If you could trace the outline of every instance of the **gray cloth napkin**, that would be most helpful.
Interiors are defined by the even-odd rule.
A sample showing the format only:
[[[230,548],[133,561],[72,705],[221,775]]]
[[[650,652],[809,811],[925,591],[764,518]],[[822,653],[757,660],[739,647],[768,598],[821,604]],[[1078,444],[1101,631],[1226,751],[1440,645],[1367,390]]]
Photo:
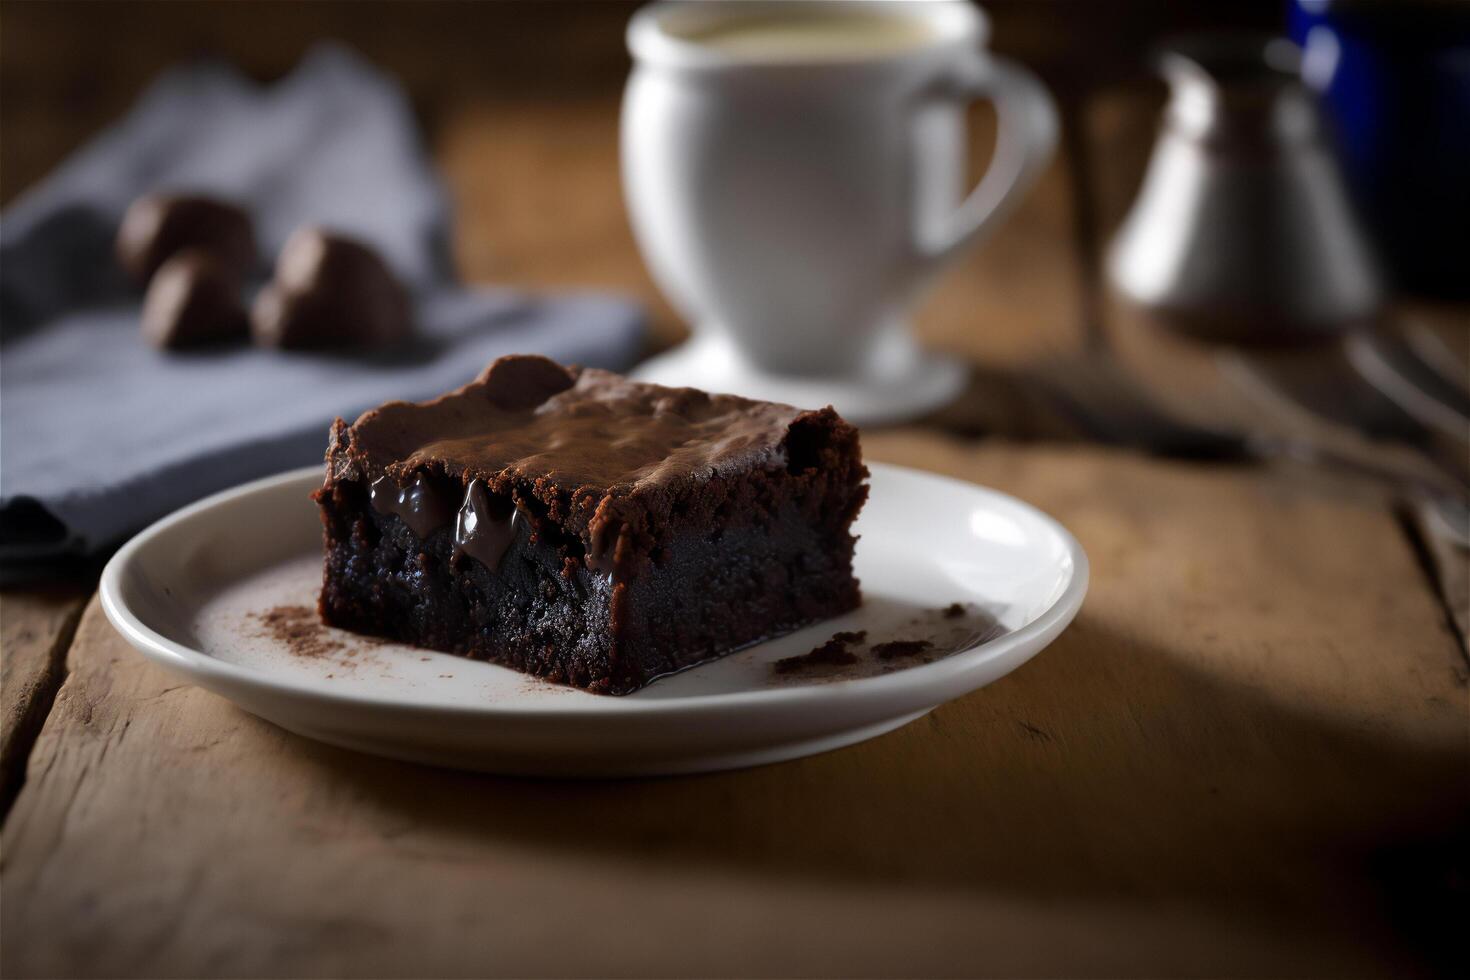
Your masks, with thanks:
[[[287,79],[261,88],[227,67],[211,65],[171,71],[154,84],[125,118],[86,146],[0,217],[0,579],[14,581],[67,556],[91,556],[169,510],[244,480],[321,460],[329,422],[392,398],[423,399],[467,382],[499,354],[535,351],[568,362],[615,368],[627,367],[639,350],[644,324],[638,308],[622,298],[589,294],[526,296],[507,290],[468,289],[455,282],[448,258],[449,208],[425,156],[406,100],[396,85],[344,50],[328,46],[313,51]],[[154,188],[200,191],[228,198],[250,209],[267,264],[294,228],[310,220],[372,242],[414,292],[419,336],[410,346],[389,351],[309,354],[242,347],[198,353],[158,352],[139,337],[139,296],[115,268],[110,243],[130,201]]]

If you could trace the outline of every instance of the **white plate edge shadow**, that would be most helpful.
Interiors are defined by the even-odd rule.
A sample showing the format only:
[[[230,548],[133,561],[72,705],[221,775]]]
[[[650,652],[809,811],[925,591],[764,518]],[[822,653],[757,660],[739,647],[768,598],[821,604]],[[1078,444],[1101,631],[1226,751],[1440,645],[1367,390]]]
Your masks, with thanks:
[[[388,720],[475,719],[577,729],[610,722],[739,717],[742,713],[795,712],[816,706],[862,722],[811,740],[805,751],[773,746],[740,754],[750,761],[657,767],[657,771],[673,772],[756,764],[834,748],[893,729],[942,703],[984,686],[1019,667],[1052,641],[1074,618],[1088,589],[1089,559],[1073,536],[1048,514],[998,491],[938,474],[875,463],[869,468],[891,480],[917,479],[948,484],[953,490],[996,498],[1039,522],[1063,544],[1072,575],[1048,607],[1019,628],[976,647],[924,665],[874,677],[771,689],[741,691],[659,700],[596,698],[594,708],[585,703],[574,709],[545,704],[423,704],[352,692],[326,691],[212,657],[155,632],[124,600],[122,581],[129,568],[163,531],[243,497],[300,482],[307,489],[321,479],[320,466],[306,467],[254,481],[217,493],[155,522],[124,545],[106,565],[99,586],[100,603],[107,618],[131,646],[164,667],[266,719],[303,734],[364,751],[431,762],[418,750],[398,754],[382,744],[365,745],[362,740],[344,733],[335,738],[322,729],[284,722],[275,711],[242,702],[275,696],[298,708],[304,703],[356,713],[369,712]]]

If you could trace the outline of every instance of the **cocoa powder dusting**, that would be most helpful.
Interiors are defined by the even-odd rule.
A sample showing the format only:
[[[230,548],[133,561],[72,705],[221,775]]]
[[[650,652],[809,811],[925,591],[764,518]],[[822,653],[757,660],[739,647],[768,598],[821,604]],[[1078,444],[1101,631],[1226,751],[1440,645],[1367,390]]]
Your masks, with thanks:
[[[305,605],[282,605],[252,615],[262,627],[264,634],[283,646],[296,656],[318,658],[341,653],[347,648],[343,641],[331,635],[326,627],[320,620],[316,610]]]

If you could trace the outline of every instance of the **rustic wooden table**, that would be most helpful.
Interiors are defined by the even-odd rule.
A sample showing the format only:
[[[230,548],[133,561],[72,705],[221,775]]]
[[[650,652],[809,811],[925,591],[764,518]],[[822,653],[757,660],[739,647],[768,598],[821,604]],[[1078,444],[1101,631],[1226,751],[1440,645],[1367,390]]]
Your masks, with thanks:
[[[773,767],[691,778],[595,783],[538,782],[444,772],[355,755],[296,738],[150,666],[114,633],[87,587],[3,595],[4,976],[908,975],[1429,974],[1463,969],[1470,747],[1463,554],[1435,552],[1380,487],[1301,468],[1173,463],[1083,442],[1023,384],[1025,366],[1082,347],[1085,324],[1099,325],[1178,410],[1232,419],[1256,410],[1233,402],[1207,357],[1138,332],[1097,287],[1096,248],[1133,191],[1152,130],[1151,97],[1125,92],[1090,106],[1056,164],[1011,224],[946,279],[919,319],[926,342],[970,356],[978,379],[962,404],[926,424],[864,433],[867,456],[982,482],[1036,503],[1073,529],[1091,556],[1095,584],[1076,625],[1026,668],[899,731],[859,746]],[[470,277],[536,286],[597,285],[633,292],[653,310],[656,345],[676,341],[682,330],[647,280],[629,237],[617,182],[615,101],[564,99],[477,107],[440,122],[434,148],[462,206],[458,251]],[[1435,322],[1463,359],[1467,325],[1453,313]]]

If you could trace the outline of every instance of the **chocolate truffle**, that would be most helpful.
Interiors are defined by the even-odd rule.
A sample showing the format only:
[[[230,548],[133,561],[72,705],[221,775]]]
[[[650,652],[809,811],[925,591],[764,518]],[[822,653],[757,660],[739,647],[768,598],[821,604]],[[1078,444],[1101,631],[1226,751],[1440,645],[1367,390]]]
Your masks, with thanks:
[[[160,348],[177,349],[225,342],[248,337],[248,326],[236,278],[226,270],[212,253],[192,247],[179,252],[163,263],[152,278],[143,304],[142,331],[146,340]]]
[[[252,333],[257,344],[297,349],[355,346],[382,346],[402,340],[412,331],[407,293],[377,253],[361,242],[314,227],[304,227],[290,236],[278,260],[273,281],[259,294],[252,310]]]
[[[256,261],[256,247],[250,218],[244,211],[224,201],[196,195],[151,194],[137,200],[129,207],[120,226],[116,242],[116,256],[124,269],[140,283],[147,283],[168,258],[186,248],[200,249],[214,257],[220,271],[241,282],[249,275]]]

